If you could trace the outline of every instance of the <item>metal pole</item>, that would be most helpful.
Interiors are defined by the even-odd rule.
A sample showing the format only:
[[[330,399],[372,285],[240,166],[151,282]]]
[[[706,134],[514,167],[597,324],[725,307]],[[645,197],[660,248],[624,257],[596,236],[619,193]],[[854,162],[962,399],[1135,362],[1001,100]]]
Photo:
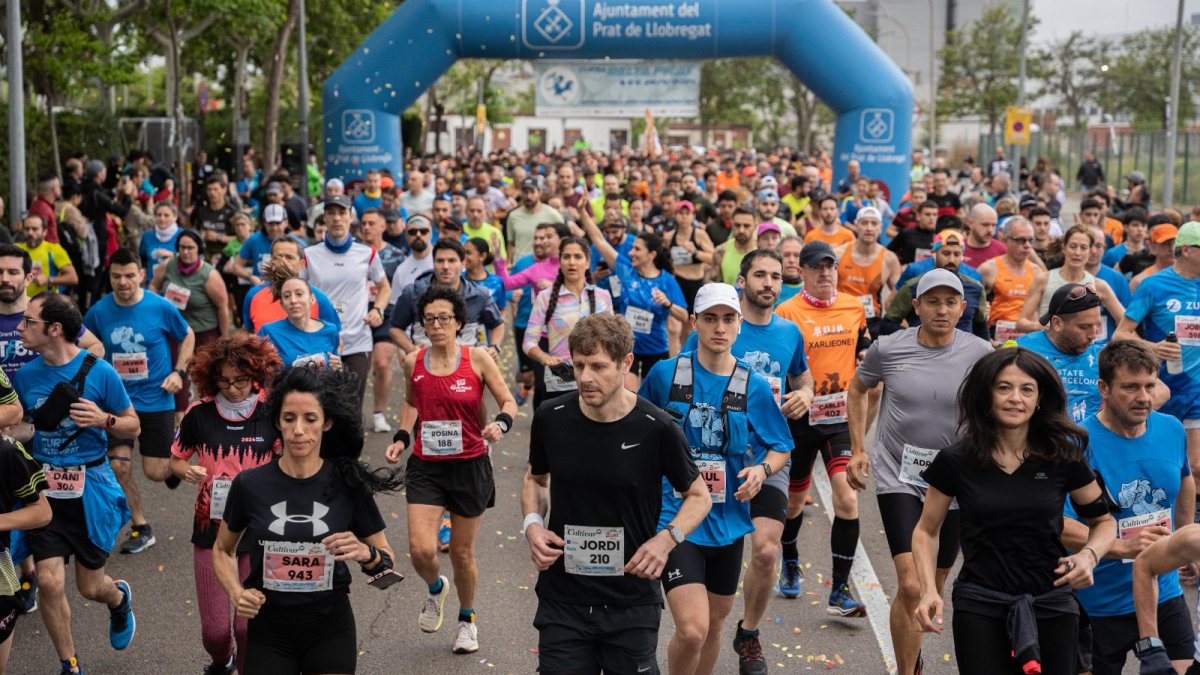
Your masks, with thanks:
[[[21,24],[20,4],[18,0],[7,0],[8,53],[8,80],[9,164],[10,202],[8,206],[11,221],[19,217],[26,209],[26,167],[22,45],[23,39]]]
[[[1025,102],[1026,62],[1027,36],[1030,10],[1030,0],[1023,0],[1022,9],[1021,29],[1018,47],[1019,66],[1018,77],[1017,98],[1016,103],[1018,107],[1023,107]],[[1010,162],[1012,166],[1014,193],[1020,195],[1022,188],[1020,181],[1020,167],[1015,144],[1009,154]],[[1033,132],[1026,130],[1029,135]]]
[[[299,86],[299,127],[301,138],[301,149],[303,172],[301,178],[301,194],[306,200],[310,197],[309,192],[308,170],[309,164],[309,135],[308,126],[309,104],[309,86],[306,31],[306,16],[305,0],[300,0],[300,8],[298,22],[298,60],[300,81]]]
[[[1173,203],[1174,174],[1177,140],[1178,114],[1178,103],[1180,90],[1181,66],[1182,34],[1184,7],[1184,0],[1178,0],[1177,17],[1174,39],[1174,47],[1171,72],[1171,89],[1167,104],[1167,114],[1166,146],[1165,159],[1166,165],[1163,178],[1163,208],[1169,208]]]
[[[937,148],[936,138],[937,90],[936,56],[937,52],[937,37],[935,32],[934,9],[934,0],[929,0],[929,17],[930,35],[929,86],[930,95],[929,104],[929,128],[930,162],[936,162]]]

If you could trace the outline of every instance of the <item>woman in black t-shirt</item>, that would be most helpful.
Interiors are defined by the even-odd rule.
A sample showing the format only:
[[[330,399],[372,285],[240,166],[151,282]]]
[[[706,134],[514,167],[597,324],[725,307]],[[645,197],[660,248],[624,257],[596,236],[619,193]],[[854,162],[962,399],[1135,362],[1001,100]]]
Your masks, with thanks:
[[[363,444],[362,418],[357,406],[357,377],[348,371],[332,371],[301,367],[284,370],[273,382],[268,405],[270,418],[280,431],[282,454],[273,462],[238,474],[231,484],[213,554],[213,564],[218,581],[235,604],[238,616],[249,619],[244,668],[249,673],[354,673],[356,666],[357,646],[354,619],[349,600],[350,573],[346,562],[357,561],[376,587],[385,588],[401,578],[392,569],[392,550],[383,532],[385,524],[372,496],[378,492],[394,492],[404,485],[398,470],[369,470],[358,460]],[[234,559],[241,538],[250,541],[250,572],[243,585]]]
[[[1008,348],[992,353],[975,364],[960,388],[958,399],[959,441],[939,454],[922,475],[929,485],[921,518],[913,534],[913,555],[923,593],[915,617],[925,631],[942,632],[943,602],[934,583],[939,531],[953,498],[957,498],[961,516],[961,540],[964,562],[953,591],[953,628],[958,666],[962,672],[982,675],[1039,672],[1049,675],[1074,675],[1079,609],[1072,590],[1092,585],[1092,569],[1114,541],[1115,524],[1108,512],[1095,476],[1083,457],[1087,434],[1066,417],[1064,390],[1054,368],[1042,357],[1024,348]],[[1070,556],[1061,543],[1064,503],[1069,494],[1076,511],[1089,520],[1088,545]],[[1005,625],[1014,620],[1011,636]]]

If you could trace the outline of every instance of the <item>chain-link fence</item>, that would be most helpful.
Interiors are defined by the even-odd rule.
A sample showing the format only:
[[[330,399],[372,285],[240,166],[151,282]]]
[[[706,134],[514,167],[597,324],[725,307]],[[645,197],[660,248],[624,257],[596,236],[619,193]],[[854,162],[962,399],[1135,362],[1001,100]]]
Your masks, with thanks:
[[[1044,158],[1060,171],[1068,190],[1078,187],[1074,178],[1086,152],[1091,151],[1103,167],[1105,182],[1116,187],[1119,192],[1125,189],[1124,176],[1133,171],[1141,171],[1146,177],[1152,200],[1156,206],[1162,203],[1162,180],[1167,169],[1165,131],[1134,131],[1105,127],[1094,127],[1087,130],[1070,130],[1032,133],[1030,145],[1016,148],[1015,155],[1026,158],[1031,170],[1039,158]],[[1178,136],[1174,172],[1174,202],[1177,207],[1189,207],[1200,202],[1200,132],[1180,132]],[[998,145],[1003,145],[1003,135],[981,134],[977,158],[985,167]]]

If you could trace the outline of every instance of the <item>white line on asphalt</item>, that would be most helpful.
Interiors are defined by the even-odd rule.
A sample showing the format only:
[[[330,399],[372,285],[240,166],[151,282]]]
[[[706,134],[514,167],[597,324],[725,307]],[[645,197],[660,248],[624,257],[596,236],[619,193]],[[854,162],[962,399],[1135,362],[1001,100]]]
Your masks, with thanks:
[[[851,577],[861,600],[866,606],[870,622],[881,652],[886,672],[893,673],[896,668],[894,649],[889,628],[890,618],[890,605],[863,545],[860,537],[851,573]],[[822,504],[831,522],[834,516],[831,485],[822,462],[815,462],[812,476]]]

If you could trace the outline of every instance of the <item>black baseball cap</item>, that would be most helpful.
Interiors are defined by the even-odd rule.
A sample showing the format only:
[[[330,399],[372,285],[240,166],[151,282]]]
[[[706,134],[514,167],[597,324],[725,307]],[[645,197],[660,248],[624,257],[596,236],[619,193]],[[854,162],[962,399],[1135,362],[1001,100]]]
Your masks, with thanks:
[[[352,207],[350,199],[344,195],[328,196],[323,203],[326,209],[330,206],[337,206],[349,211]]]
[[[824,260],[837,261],[837,257],[830,245],[822,241],[814,240],[804,245],[800,254],[800,262],[803,267],[816,267]]]
[[[1102,305],[1101,300],[1094,287],[1090,284],[1066,283],[1054,292],[1049,303],[1047,312],[1042,315],[1039,320],[1042,325],[1048,325],[1052,317],[1073,314]]]
[[[536,178],[532,177],[526,177],[521,183],[521,190],[540,190],[540,185]]]

